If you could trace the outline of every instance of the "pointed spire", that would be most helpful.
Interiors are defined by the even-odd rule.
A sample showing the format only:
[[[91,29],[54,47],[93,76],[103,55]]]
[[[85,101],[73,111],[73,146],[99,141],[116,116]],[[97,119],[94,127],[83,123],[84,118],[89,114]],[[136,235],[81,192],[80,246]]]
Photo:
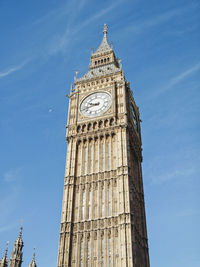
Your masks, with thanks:
[[[23,252],[22,251],[24,244],[23,246],[22,233],[23,228],[22,225],[21,225],[18,238],[16,240],[14,246],[13,251],[11,255],[9,267],[21,267],[22,261]]]
[[[23,227],[21,224],[20,228],[19,237],[17,238],[22,239],[22,235]]]
[[[108,25],[104,24],[103,33],[103,39],[99,47],[94,54],[96,54],[107,51],[112,51],[112,48],[109,46],[107,38],[107,26]]]
[[[32,261],[31,262],[29,265],[29,267],[37,267],[35,260],[35,248],[34,248]]]
[[[8,261],[7,257],[8,247],[9,242],[7,242],[6,245],[5,253],[1,261],[0,262],[0,267],[7,267],[8,265]]]

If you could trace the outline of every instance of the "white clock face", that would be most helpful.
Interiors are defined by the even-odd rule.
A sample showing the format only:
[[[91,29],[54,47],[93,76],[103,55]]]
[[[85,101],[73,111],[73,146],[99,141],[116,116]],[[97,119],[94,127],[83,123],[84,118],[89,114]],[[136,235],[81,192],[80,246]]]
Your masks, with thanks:
[[[108,110],[111,105],[112,101],[110,94],[109,94],[105,92],[96,92],[86,97],[82,102],[80,106],[80,110],[83,115],[89,117],[94,117],[102,115],[102,114]]]

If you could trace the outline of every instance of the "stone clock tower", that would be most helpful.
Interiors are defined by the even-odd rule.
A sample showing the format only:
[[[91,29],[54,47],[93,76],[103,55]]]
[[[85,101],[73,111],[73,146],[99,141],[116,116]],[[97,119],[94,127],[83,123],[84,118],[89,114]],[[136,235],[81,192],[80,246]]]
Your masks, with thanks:
[[[69,109],[68,113],[67,138],[68,143],[64,187],[63,201],[58,259],[58,267],[90,267],[94,266],[109,267],[121,267],[125,266],[136,267],[150,267],[149,260],[142,175],[141,164],[142,159],[139,111],[135,103],[129,84],[125,78],[120,61],[116,57],[107,40],[107,28],[104,24],[103,39],[98,49],[91,55],[89,69],[87,73],[80,78],[75,77],[75,85],[71,87]]]

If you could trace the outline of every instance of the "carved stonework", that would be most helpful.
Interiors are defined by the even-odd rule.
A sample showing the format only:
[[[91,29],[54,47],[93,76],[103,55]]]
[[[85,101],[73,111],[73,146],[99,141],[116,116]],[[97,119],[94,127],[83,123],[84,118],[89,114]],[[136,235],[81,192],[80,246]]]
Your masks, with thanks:
[[[116,57],[114,52],[107,39],[107,28],[105,24],[103,39],[98,49],[91,54],[90,63],[88,72],[81,77],[76,77],[69,96],[70,103],[67,130],[67,137],[68,144],[63,201],[58,262],[58,267],[101,266],[104,261],[104,266],[109,266],[109,260],[112,267],[150,267],[149,262],[143,191],[142,185],[141,162],[142,157],[141,152],[140,126],[139,111],[135,103],[129,84],[125,78],[121,63]]]

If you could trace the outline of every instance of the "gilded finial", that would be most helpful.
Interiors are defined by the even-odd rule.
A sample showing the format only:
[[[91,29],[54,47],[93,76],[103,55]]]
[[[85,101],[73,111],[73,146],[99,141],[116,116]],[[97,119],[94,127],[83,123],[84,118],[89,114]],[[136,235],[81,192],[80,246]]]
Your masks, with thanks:
[[[107,26],[108,25],[104,24],[104,27],[103,32],[105,36],[107,33]]]

